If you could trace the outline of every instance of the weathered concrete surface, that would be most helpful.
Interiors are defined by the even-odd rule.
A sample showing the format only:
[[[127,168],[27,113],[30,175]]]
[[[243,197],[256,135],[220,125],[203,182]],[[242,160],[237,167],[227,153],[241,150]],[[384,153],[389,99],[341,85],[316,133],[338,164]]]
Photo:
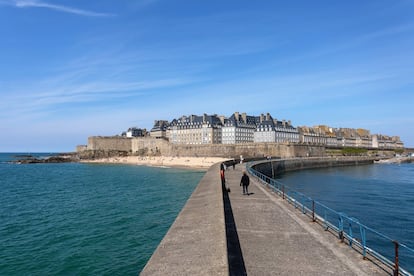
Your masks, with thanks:
[[[228,264],[224,212],[222,190],[218,164],[212,166],[202,179],[153,255],[144,268],[140,275],[228,275]]]
[[[370,261],[363,260],[361,256],[341,242],[329,232],[325,232],[318,224],[312,222],[298,210],[289,205],[278,196],[274,194],[259,183],[250,175],[251,183],[248,196],[242,194],[242,189],[239,185],[242,174],[241,165],[237,165],[235,170],[229,168],[226,172],[226,183],[231,190],[230,199],[239,240],[247,275],[390,275]]]

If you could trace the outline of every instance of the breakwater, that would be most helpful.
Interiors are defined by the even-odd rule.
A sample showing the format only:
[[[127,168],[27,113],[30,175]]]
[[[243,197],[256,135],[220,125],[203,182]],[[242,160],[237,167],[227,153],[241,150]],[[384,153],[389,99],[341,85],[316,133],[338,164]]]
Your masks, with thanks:
[[[270,160],[267,162],[260,161],[256,162],[251,165],[253,169],[260,172],[268,177],[273,178],[278,175],[286,172],[298,170],[321,168],[333,167],[346,166],[354,166],[359,165],[370,164],[374,163],[375,159],[374,157],[317,157],[313,158],[296,158],[292,159]]]
[[[411,201],[412,188],[409,175],[413,173],[409,165],[404,169],[400,169],[396,175],[392,174],[398,166],[393,169],[391,165],[365,166],[338,170],[328,169],[315,172],[301,172],[279,176],[283,172],[295,170],[299,167],[306,168],[319,168],[326,161],[316,160],[291,160],[286,167],[280,166],[285,160],[275,162],[265,161],[261,164],[255,163],[248,170],[259,179],[268,188],[317,224],[321,225],[325,231],[333,233],[340,241],[361,254],[366,259],[377,263],[384,271],[388,271],[396,275],[413,275],[406,270],[413,271],[414,249],[411,242],[413,237],[410,225],[412,208]],[[351,160],[346,163],[351,166],[355,161],[363,165],[368,160]],[[291,185],[287,185],[279,181],[290,176]],[[270,176],[272,170],[276,171],[278,167],[277,180]],[[316,198],[321,198],[326,202],[330,202],[329,207]],[[298,175],[305,175],[302,179],[294,177]],[[334,167],[337,165],[334,161],[329,167]],[[263,169],[267,176],[258,170]],[[315,176],[321,171],[325,173],[319,173],[319,179]],[[379,175],[373,172],[380,170]],[[352,173],[347,176],[347,171]],[[331,206],[340,211],[335,211]]]
[[[228,270],[225,221],[223,209],[224,209],[220,177],[219,176],[219,165],[217,164],[212,166],[202,179],[171,227],[146,265],[140,275],[227,275]]]
[[[203,178],[140,275],[238,275],[233,269],[254,275],[293,274],[308,272],[313,275],[318,275],[328,269],[333,273],[355,275],[381,275],[383,271],[379,271],[372,263],[363,261],[347,247],[335,247],[335,237],[321,234],[316,225],[309,226],[307,219],[294,213],[285,204],[263,189],[256,179],[251,178],[250,195],[246,196],[241,195],[239,188],[241,172],[245,169],[244,165],[236,165],[236,169],[229,168],[226,172],[226,185],[231,191],[227,196],[228,207],[226,205],[225,189],[221,189],[219,164],[212,166]],[[323,162],[301,163],[288,162],[292,168],[306,168],[324,166],[333,166],[369,163],[373,160],[335,160],[331,159]],[[229,207],[232,211],[232,222],[226,219]],[[296,260],[305,260],[299,264]],[[312,253],[307,250],[312,249]]]

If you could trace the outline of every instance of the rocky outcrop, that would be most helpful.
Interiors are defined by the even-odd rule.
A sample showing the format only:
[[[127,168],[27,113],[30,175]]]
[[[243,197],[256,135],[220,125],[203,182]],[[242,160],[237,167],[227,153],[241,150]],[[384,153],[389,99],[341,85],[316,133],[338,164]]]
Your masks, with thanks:
[[[38,158],[31,155],[17,156],[15,156],[19,158],[16,160],[12,161],[12,163],[21,164],[28,164],[49,163],[63,163],[78,162],[79,160],[79,156],[78,158],[77,154],[71,153],[67,153],[65,154],[61,154],[44,158]]]

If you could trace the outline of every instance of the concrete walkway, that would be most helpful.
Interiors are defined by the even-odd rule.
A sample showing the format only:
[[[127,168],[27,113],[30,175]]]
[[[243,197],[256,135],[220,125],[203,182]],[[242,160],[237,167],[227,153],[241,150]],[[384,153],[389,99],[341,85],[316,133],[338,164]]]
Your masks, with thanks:
[[[272,192],[250,176],[249,195],[242,195],[242,189],[239,185],[244,165],[236,165],[236,169],[229,167],[225,173],[227,187],[231,189],[229,198],[242,255],[244,274],[251,275],[391,275],[369,261],[363,260],[361,255],[349,248],[330,233],[325,231],[318,224],[314,223],[307,217]],[[240,275],[240,271],[233,274],[230,270],[230,275]]]

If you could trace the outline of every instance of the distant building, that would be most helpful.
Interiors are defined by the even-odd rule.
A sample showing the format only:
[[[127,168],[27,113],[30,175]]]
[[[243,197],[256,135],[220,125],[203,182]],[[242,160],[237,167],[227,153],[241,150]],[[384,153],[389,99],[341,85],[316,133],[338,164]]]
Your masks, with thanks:
[[[322,136],[323,136],[322,142],[326,144],[327,146],[336,147],[338,146],[338,139],[336,135],[335,129],[334,129],[331,127],[324,125],[320,125],[318,126],[314,126],[314,129],[318,129],[319,134]]]
[[[392,137],[384,135],[378,134],[374,135],[373,136],[373,146],[374,148],[383,149],[400,149],[404,148],[404,144],[401,142],[400,137],[396,136],[392,136]]]
[[[164,139],[168,138],[167,135],[167,130],[169,126],[169,122],[165,120],[156,120],[153,127],[150,131],[150,136],[156,138],[164,138]]]
[[[249,116],[244,113],[240,114],[239,112],[235,112],[230,118],[224,120],[224,124],[222,128],[222,143],[225,144],[251,143],[254,142],[254,135],[259,118],[253,116]]]
[[[325,134],[320,129],[316,127],[312,127],[302,126],[303,127],[298,127],[298,128],[300,135],[300,143],[308,144],[323,145],[327,143],[327,138]]]
[[[401,149],[405,147],[398,136],[388,136],[380,134],[371,135],[369,130],[358,128],[359,129],[347,128],[334,128],[324,125],[320,125],[312,127],[305,126],[299,127],[293,127],[290,121],[274,119],[269,113],[263,114],[259,116],[251,116],[244,113],[235,112],[228,119],[224,116],[202,114],[202,116],[193,115],[187,116],[183,116],[170,122],[166,120],[156,120],[153,127],[149,133],[145,129],[141,129],[136,127],[130,128],[121,135],[125,137],[140,137],[149,135],[154,138],[159,138],[166,139],[175,144],[229,144],[252,143],[302,143],[312,145],[318,145],[330,147],[346,147],[388,149]]]
[[[171,143],[178,144],[218,144],[222,143],[222,122],[217,115],[209,115],[205,114],[202,116],[191,115],[189,116],[183,116],[179,119],[175,119],[171,122],[169,132],[169,138]]]
[[[254,142],[257,143],[266,143],[264,142],[272,143],[276,142],[276,135],[275,122],[268,112],[265,117],[263,114],[261,114],[259,123],[254,134]]]
[[[273,119],[271,115],[268,113],[265,115],[261,114],[259,123],[254,134],[254,143],[269,142],[283,143],[287,142],[294,143],[299,143],[299,133],[298,129],[293,127],[290,121],[286,122],[285,120],[279,122],[277,119]]]
[[[131,127],[125,133],[124,132],[122,136],[126,136],[127,138],[138,137],[142,137],[146,136],[146,129],[143,129],[135,127]]]

